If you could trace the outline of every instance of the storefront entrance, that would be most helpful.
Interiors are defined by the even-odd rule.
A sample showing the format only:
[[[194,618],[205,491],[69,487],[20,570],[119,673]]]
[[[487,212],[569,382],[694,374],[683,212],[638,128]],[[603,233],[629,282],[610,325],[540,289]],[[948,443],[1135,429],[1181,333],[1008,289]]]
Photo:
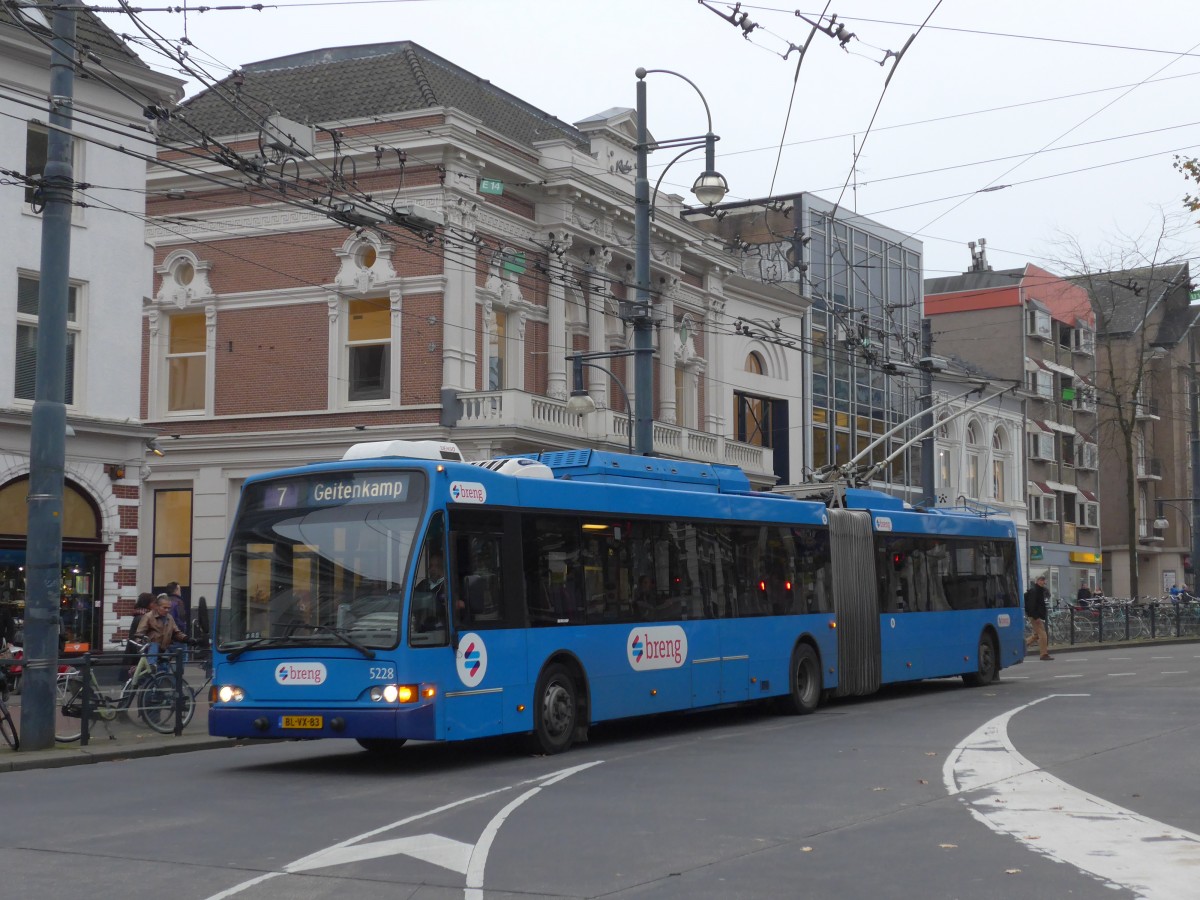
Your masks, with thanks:
[[[78,486],[68,482],[64,486],[64,503],[63,544],[59,585],[60,649],[68,654],[103,647],[103,609],[104,557],[108,547],[100,541],[100,517],[93,503]],[[21,478],[0,487],[0,601],[7,609],[20,629],[24,621],[26,597],[26,543],[28,478]]]

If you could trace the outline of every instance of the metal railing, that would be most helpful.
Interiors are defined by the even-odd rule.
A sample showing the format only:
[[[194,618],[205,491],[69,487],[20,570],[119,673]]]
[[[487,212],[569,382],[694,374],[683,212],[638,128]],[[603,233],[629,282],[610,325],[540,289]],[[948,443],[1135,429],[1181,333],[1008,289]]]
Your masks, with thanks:
[[[1098,603],[1073,605],[1060,602],[1048,612],[1047,628],[1051,645],[1066,645],[1129,642],[1163,639],[1200,639],[1200,601],[1190,600],[1175,602],[1158,598],[1142,598],[1138,600],[1108,600]],[[1026,635],[1031,635],[1031,627],[1027,619]]]

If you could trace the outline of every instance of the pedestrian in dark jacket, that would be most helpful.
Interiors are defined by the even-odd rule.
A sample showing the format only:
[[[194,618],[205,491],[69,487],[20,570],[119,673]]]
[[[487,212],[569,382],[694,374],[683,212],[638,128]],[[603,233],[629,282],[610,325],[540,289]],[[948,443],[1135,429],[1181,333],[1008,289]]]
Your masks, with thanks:
[[[1050,660],[1054,658],[1048,653],[1048,633],[1046,627],[1048,592],[1046,588],[1046,577],[1042,575],[1037,577],[1025,595],[1025,613],[1031,619],[1033,627],[1033,635],[1029,643],[1030,648],[1036,640],[1041,660]]]

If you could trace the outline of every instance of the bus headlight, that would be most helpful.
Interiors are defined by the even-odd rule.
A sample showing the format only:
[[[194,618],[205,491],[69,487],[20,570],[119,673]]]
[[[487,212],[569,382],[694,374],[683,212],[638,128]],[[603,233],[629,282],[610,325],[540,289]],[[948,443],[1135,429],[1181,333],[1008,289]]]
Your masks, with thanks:
[[[369,694],[372,701],[379,702],[407,704],[417,702],[423,694],[418,685],[402,685],[388,684],[386,685],[375,685],[370,688]],[[433,693],[426,693],[425,696],[431,697]]]
[[[223,685],[218,687],[214,687],[215,699],[225,703],[242,701],[245,696],[244,690],[239,687],[230,685]]]

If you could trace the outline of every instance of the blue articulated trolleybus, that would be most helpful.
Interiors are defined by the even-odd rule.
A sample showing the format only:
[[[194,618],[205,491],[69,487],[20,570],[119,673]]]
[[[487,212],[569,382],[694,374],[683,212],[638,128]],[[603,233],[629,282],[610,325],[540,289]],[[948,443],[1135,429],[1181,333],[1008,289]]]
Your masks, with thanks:
[[[1012,522],[963,510],[918,509],[874,490],[842,488],[819,500],[755,491],[738,468],[586,450],[560,451],[467,464],[452,443],[387,441],[356,445],[343,460],[250,477],[245,484],[223,567],[215,625],[213,735],[249,738],[352,738],[373,752],[395,750],[407,740],[455,740],[526,732],[542,752],[559,752],[586,736],[588,726],[605,720],[768,699],[794,714],[814,711],[824,697],[868,694],[887,683],[959,675],[969,684],[987,684],[1024,656],[1016,534]]]

